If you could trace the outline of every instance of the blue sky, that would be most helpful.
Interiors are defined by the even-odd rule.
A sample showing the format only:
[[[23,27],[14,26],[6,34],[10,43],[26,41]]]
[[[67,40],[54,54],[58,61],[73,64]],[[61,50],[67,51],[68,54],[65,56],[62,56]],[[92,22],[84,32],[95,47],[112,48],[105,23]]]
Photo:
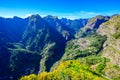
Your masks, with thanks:
[[[87,18],[102,14],[103,15],[111,15],[120,13],[120,0],[0,0],[0,16],[7,17],[11,17],[15,16],[24,17],[28,16],[32,14],[40,14],[42,16],[50,15],[57,16],[60,18],[62,17],[66,17],[71,19],[82,18]]]

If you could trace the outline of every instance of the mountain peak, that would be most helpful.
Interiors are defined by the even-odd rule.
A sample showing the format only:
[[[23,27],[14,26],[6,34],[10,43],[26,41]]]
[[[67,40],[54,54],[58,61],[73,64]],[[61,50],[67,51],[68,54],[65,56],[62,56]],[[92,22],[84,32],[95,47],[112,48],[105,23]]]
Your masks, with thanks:
[[[38,14],[34,14],[30,16],[31,19],[36,18],[40,18],[42,17]]]
[[[48,16],[43,17],[45,18],[54,19],[58,19],[58,16],[46,15]]]
[[[88,22],[84,28],[84,31],[88,32],[92,30],[95,30],[96,31],[102,23],[107,21],[111,18],[108,16],[99,15],[95,17],[89,19]]]

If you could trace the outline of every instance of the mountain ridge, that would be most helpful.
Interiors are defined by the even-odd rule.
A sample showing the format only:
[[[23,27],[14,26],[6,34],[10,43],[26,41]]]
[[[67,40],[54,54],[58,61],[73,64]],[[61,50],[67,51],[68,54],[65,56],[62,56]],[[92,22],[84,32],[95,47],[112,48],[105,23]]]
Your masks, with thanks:
[[[87,65],[95,71],[95,73],[100,73],[98,74],[103,75],[112,79],[117,78],[119,78],[119,64],[117,64],[117,63],[119,59],[119,54],[115,55],[113,51],[117,53],[119,52],[119,45],[117,45],[118,42],[119,44],[119,15],[110,16],[104,16],[100,15],[89,19],[81,19],[71,20],[63,18],[62,19],[58,19],[58,17],[49,15],[45,17],[42,17],[38,14],[34,15],[32,15],[29,17],[23,19],[16,16],[17,17],[9,18],[4,18],[0,17],[0,56],[1,54],[0,60],[2,60],[0,63],[2,63],[3,69],[0,69],[1,73],[0,74],[0,79],[15,80],[21,77],[21,76],[28,75],[33,73],[37,74],[38,72],[41,73],[45,71],[50,71],[55,70],[58,65],[63,61],[72,60],[78,60],[83,64]],[[116,59],[113,59],[112,54],[108,55],[109,50],[115,56],[117,56]],[[115,34],[108,35],[109,30],[110,29],[112,33],[114,33]],[[111,39],[113,43],[116,43],[117,46],[116,48],[111,42],[110,44]],[[109,69],[110,69],[114,71],[115,75],[111,73],[111,75]],[[115,48],[108,47],[111,44]],[[7,61],[3,58],[6,57]],[[105,32],[107,35],[103,35]],[[117,68],[113,67],[116,66]],[[110,65],[111,67],[108,66]]]

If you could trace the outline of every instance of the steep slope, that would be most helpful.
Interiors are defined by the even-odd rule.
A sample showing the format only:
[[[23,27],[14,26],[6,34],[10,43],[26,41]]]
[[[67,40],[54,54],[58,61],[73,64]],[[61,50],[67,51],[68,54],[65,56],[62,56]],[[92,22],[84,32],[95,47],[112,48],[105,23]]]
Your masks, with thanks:
[[[49,16],[44,17],[44,19],[47,23],[48,22],[49,25],[56,29],[59,33],[63,35],[64,38],[68,41],[74,38],[74,36],[80,29],[80,28],[84,27],[87,23],[88,19],[80,19],[72,20],[64,18],[60,19],[59,20],[57,16],[53,16],[47,15]]]
[[[37,74],[38,72],[42,74],[36,75],[31,75],[24,78],[30,78],[30,76],[33,76],[41,79],[41,77],[44,78],[51,76],[48,78],[52,79],[53,77],[58,79],[64,79],[68,78],[72,79],[75,77],[75,79],[82,75],[84,77],[80,79],[82,79],[86,78],[84,75],[91,75],[92,77],[93,78],[86,77],[89,79],[105,79],[104,76],[108,79],[112,79],[119,80],[120,70],[120,48],[119,50],[120,44],[119,45],[120,39],[120,24],[120,15],[115,15],[110,18],[111,17],[105,16],[97,16],[93,18],[89,19],[88,24],[86,19],[71,20],[65,19],[58,19],[57,17],[53,16],[47,16],[43,18],[38,15],[33,15],[29,17],[24,19],[16,17],[12,18],[4,18],[0,17],[0,66],[3,66],[0,70],[0,79],[3,80],[16,80],[20,77],[26,75],[32,74],[33,73]],[[68,61],[64,63],[61,64],[62,65],[64,64],[64,67],[56,68],[62,61],[71,60],[75,60],[73,59],[80,61],[81,63],[79,64],[75,61]],[[78,69],[77,71],[78,67],[77,66],[81,67],[81,65],[86,65],[92,69],[87,68],[87,70],[86,71],[83,67]],[[45,71],[50,71],[50,70],[54,72],[43,73],[41,72]],[[74,36],[76,32],[77,34],[76,40]],[[77,77],[76,75],[71,73],[72,72],[77,74],[79,75]],[[78,73],[82,73],[83,70],[83,75],[81,74]],[[57,76],[55,75],[59,76],[61,77],[55,77]],[[71,75],[75,75],[73,76],[71,78]],[[87,25],[84,27],[82,26]],[[78,30],[81,29],[80,31]],[[65,74],[66,76],[63,75]]]
[[[103,45],[107,38],[105,37],[107,36],[103,36],[99,35],[97,33],[93,35],[93,34],[87,36],[83,38],[75,39],[68,42],[67,41],[67,46],[66,46],[64,55],[63,56],[60,61],[56,62],[51,69],[51,71],[55,70],[58,65],[63,61],[72,60],[79,60],[79,61],[83,63],[81,64],[85,64],[87,65],[95,71],[102,75],[107,76],[105,75],[104,74],[104,69],[106,65],[107,62],[109,62],[109,59],[104,57],[101,57],[101,52],[103,48]]]
[[[105,76],[110,79],[112,79],[119,80],[120,70],[120,66],[119,62],[120,58],[119,59],[120,55],[119,42],[120,35],[119,33],[120,27],[120,16],[118,15],[113,15],[108,21],[108,19],[100,24],[99,24],[97,28],[95,28],[95,25],[93,26],[94,28],[90,30],[92,31],[86,33],[86,31],[82,33],[81,34],[85,33],[86,35],[84,37],[75,39],[68,42],[67,43],[66,50],[65,48],[65,53],[60,61],[55,64],[54,65],[52,69],[53,71],[55,68],[60,62],[65,60],[76,59],[80,60],[83,64],[87,64],[88,65],[97,72]],[[97,21],[93,22],[94,23]]]
[[[65,24],[59,19],[55,16],[51,16],[49,15],[43,18],[48,24],[59,32],[67,41],[72,39],[73,37],[74,39],[74,30],[72,29],[68,26],[65,25],[67,24]]]
[[[0,32],[6,36],[8,40],[8,41],[13,42],[19,42],[22,38],[22,36],[28,22],[28,19],[27,18],[23,19],[18,17],[8,18],[4,18],[0,17]]]
[[[104,47],[102,52],[102,56],[105,57],[109,58],[110,60],[110,61],[105,69],[105,74],[108,75],[108,76],[113,78],[114,77],[119,77],[120,73],[120,15],[115,15],[117,16],[110,17],[112,18],[108,21],[102,24],[98,30],[96,31],[101,35],[105,35],[107,36],[107,40],[104,44],[103,47]]]
[[[39,70],[39,64],[41,57],[38,53],[29,51],[24,49],[22,46],[22,44],[18,44],[14,43],[14,44],[9,42],[6,36],[3,35],[5,34],[0,34],[0,67],[1,65],[0,72],[0,80],[17,80],[20,76],[32,73],[36,73],[37,74]]]
[[[9,49],[10,54],[11,53],[9,61],[9,66],[8,64],[9,69],[6,76],[8,77],[7,80],[9,80],[10,77],[12,80],[15,80],[21,76],[26,75],[33,73],[37,74],[38,73],[40,64],[39,63],[42,57],[41,56],[39,53],[30,51],[29,50],[21,49]],[[10,76],[7,76],[8,75]]]
[[[39,65],[40,59],[41,58],[40,55],[37,54],[32,52],[27,51],[19,47],[18,49],[15,45],[15,44],[10,43],[7,38],[8,37],[4,36],[5,35],[1,33],[0,36],[0,67],[1,65],[0,72],[0,80],[15,80],[19,77],[23,75],[33,73],[37,73],[39,69]],[[30,62],[32,61],[33,63]]]
[[[99,15],[95,17],[89,19],[88,22],[84,28],[85,31],[88,32],[90,31],[88,30],[97,30],[101,24],[109,20],[109,18],[110,17],[106,16]]]
[[[89,19],[79,19],[71,20],[64,18],[62,18],[61,21],[63,23],[74,31],[74,33],[77,33],[80,29],[81,28],[82,28],[87,24],[88,20]]]
[[[26,75],[32,73],[36,73],[36,75],[39,71],[40,69],[41,71],[48,70],[49,72],[49,69],[55,61],[59,60],[59,59],[62,55],[64,51],[64,48],[66,40],[64,38],[60,33],[50,26],[49,27],[48,23],[39,16],[38,15],[32,16],[24,19],[16,17],[12,18],[0,18],[0,66],[2,66],[2,68],[0,70],[0,79],[5,80],[16,80],[21,76]],[[20,43],[15,43],[18,42]]]
[[[104,43],[106,39],[106,37],[105,36],[101,36],[96,34],[82,38],[72,40],[68,42],[67,43],[66,50],[65,48],[65,53],[63,57],[63,59],[67,60],[68,58],[68,60],[71,59],[75,59],[82,58],[93,55],[97,55],[102,49],[103,47],[102,46]]]
[[[86,25],[77,32],[75,36],[76,36],[76,38],[84,37],[90,34],[90,35],[95,33],[98,28],[99,28],[101,24],[109,20],[110,17],[109,16],[105,16],[100,15],[96,16],[92,18],[89,19]]]
[[[0,33],[0,68],[1,66],[0,71],[0,79],[2,79],[1,76],[5,76],[6,74],[4,73],[7,73],[8,68],[7,64],[8,66],[9,62],[10,54],[7,48],[8,43],[7,40],[4,35]]]
[[[65,43],[66,41],[64,37],[55,29],[50,25],[43,19],[38,15],[33,15],[29,18],[29,22],[27,27],[23,36],[23,38],[21,42],[26,46],[26,49],[33,51],[39,52],[40,55],[42,55],[42,59],[40,63],[41,67],[40,65],[40,70],[42,71],[46,70],[49,71],[51,66],[58,60],[60,59],[64,52]]]

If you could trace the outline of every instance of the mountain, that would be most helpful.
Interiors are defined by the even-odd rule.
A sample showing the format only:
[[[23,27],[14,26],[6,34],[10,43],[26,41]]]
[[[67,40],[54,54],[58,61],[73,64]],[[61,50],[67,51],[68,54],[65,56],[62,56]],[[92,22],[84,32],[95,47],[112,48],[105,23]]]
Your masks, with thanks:
[[[36,14],[37,15],[32,15],[26,18],[12,17],[14,18],[6,18],[0,17],[0,66],[2,66],[2,68],[0,68],[0,80],[16,80],[21,78],[22,76],[21,80],[44,79],[44,78],[49,79],[55,79],[55,78],[59,80],[64,79],[89,79],[94,80],[92,79],[98,80],[96,79],[105,80],[110,80],[112,79],[119,80],[120,70],[120,66],[119,61],[120,57],[119,52],[120,54],[119,44],[120,32],[119,34],[120,15],[106,16],[99,15],[95,17],[87,19],[82,19],[70,20],[65,18],[59,19],[58,17],[49,15],[45,17],[41,17],[40,15]],[[27,76],[24,75],[29,75]],[[91,74],[91,79],[90,77]]]
[[[120,71],[120,67],[119,63],[120,57],[119,40],[120,34],[119,36],[120,19],[120,15],[115,15],[110,17],[108,17],[110,18],[106,21],[100,24],[97,29],[94,26],[93,30],[95,29],[94,33],[93,31],[92,31],[88,33],[87,31],[83,31],[79,36],[85,34],[87,34],[83,37],[78,37],[75,39],[68,41],[65,50],[65,52],[60,61],[56,62],[51,69],[51,71],[52,71],[56,70],[57,66],[62,64],[61,63],[61,62],[71,60],[78,60],[82,62],[82,64],[87,64],[92,69],[96,72],[99,73],[105,77],[109,80],[113,79],[114,80],[119,80]],[[89,23],[90,22],[86,23],[89,24]],[[89,27],[91,27],[90,25]]]
[[[61,21],[63,23],[67,26],[71,28],[74,32],[75,33],[77,33],[80,29],[81,28],[82,28],[87,24],[88,20],[89,19],[78,19],[72,20],[64,18],[62,18]]]
[[[88,20],[87,24],[76,33],[76,38],[84,37],[85,36],[90,34],[94,34],[98,28],[99,28],[101,24],[109,20],[111,18],[108,16],[107,16],[100,15],[96,16],[92,18],[88,19]]]
[[[99,15],[95,17],[89,19],[88,22],[84,28],[85,31],[88,32],[91,30],[97,30],[101,24],[109,20],[110,17],[109,16],[105,16]]]
[[[23,38],[21,42],[22,43],[25,45],[26,49],[31,50],[29,51],[34,51],[39,52],[39,53],[42,57],[41,64],[40,62],[41,67],[40,67],[41,69],[39,70],[45,70],[49,71],[49,69],[55,61],[59,60],[59,59],[62,55],[64,52],[65,43],[66,41],[64,37],[55,29],[50,25],[42,18],[38,15],[32,15],[29,19],[28,25],[23,35]]]
[[[105,35],[107,36],[107,40],[105,42],[103,46],[102,55],[102,57],[105,57],[110,59],[110,60],[109,64],[108,62],[106,67],[105,70],[105,74],[112,78],[115,77],[119,78],[120,72],[120,15],[115,15],[111,17],[110,20],[102,24],[98,30],[96,31],[101,35]]]
[[[59,17],[53,16],[47,15],[49,16],[44,17],[44,20],[48,22],[49,24],[50,25],[63,35],[64,38],[68,41],[74,38],[74,35],[78,32],[80,28],[84,27],[87,23],[88,19],[80,19],[72,20],[64,18],[60,19],[57,18]]]
[[[95,26],[94,25],[93,31],[95,28],[95,32],[89,32],[89,35],[86,30],[81,34],[86,34],[86,36],[75,39],[67,42],[67,47],[66,45],[65,53],[61,59],[60,61],[54,65],[54,69],[59,63],[59,62],[69,60],[73,59],[72,60],[76,59],[81,61],[84,65],[85,64],[89,65],[92,69],[105,76],[109,79],[118,80],[119,80],[120,70],[120,63],[119,65],[120,55],[119,42],[120,36],[119,32],[120,28],[120,15],[115,15],[110,17],[108,17],[110,18],[106,21],[100,24],[97,28],[97,30]],[[89,24],[89,20],[87,24],[84,28]],[[87,26],[90,27],[92,26]]]
[[[24,18],[20,18],[16,16],[12,18],[6,18],[0,17],[0,63],[2,67],[0,70],[0,79],[9,80],[15,80],[21,76],[33,73],[36,73],[46,71],[50,71],[50,69],[54,63],[60,59],[64,53],[65,49],[66,42],[72,39],[73,39],[75,34],[73,29],[67,25],[62,20],[57,18],[58,17],[50,16],[51,15],[42,18],[42,17],[37,14],[35,15],[31,15],[30,17]],[[79,23],[82,24],[82,23],[83,22]]]
[[[49,15],[45,17],[44,18],[44,19],[48,24],[59,32],[67,41],[72,39],[73,37],[74,39],[74,33],[75,35],[74,31],[75,30],[73,30],[68,26],[67,26],[59,19],[55,16],[51,16]]]
[[[0,25],[1,29],[0,27],[0,32],[5,35],[10,42],[19,42],[22,38],[22,36],[26,27],[28,20],[28,18],[23,19],[18,17],[8,18],[4,18],[0,17]]]
[[[7,40],[4,35],[0,33],[0,67],[1,65],[0,72],[0,76],[4,76],[5,74],[6,72],[7,74],[8,67],[7,66],[9,63],[10,54],[7,48],[8,44],[6,40]]]
[[[29,74],[32,73],[36,73],[36,75],[39,69],[39,64],[41,57],[41,55],[40,55],[36,52],[29,51],[25,49],[24,50],[22,44],[18,43],[13,43],[9,42],[8,38],[5,36],[3,35],[5,34],[0,34],[0,67],[1,65],[0,72],[0,80],[16,80],[17,78],[22,76],[23,75]]]

